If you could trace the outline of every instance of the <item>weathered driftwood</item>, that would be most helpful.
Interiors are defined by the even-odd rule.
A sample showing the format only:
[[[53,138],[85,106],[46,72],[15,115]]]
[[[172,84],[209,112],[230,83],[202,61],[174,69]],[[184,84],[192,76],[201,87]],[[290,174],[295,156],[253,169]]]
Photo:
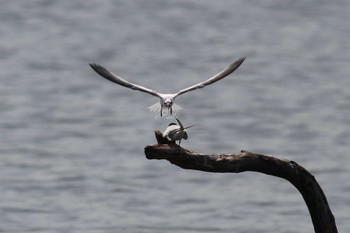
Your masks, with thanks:
[[[256,154],[246,151],[242,151],[237,154],[207,154],[197,153],[183,148],[163,138],[159,131],[154,131],[159,144],[145,146],[145,154],[148,159],[164,159],[182,168],[209,172],[224,173],[238,173],[248,171],[260,172],[266,174],[282,178],[287,180],[297,188],[303,197],[309,210],[316,233],[337,233],[336,223],[333,215],[330,209],[326,198],[321,188],[315,179],[313,175],[304,168],[295,162],[283,159],[279,159],[269,155]]]

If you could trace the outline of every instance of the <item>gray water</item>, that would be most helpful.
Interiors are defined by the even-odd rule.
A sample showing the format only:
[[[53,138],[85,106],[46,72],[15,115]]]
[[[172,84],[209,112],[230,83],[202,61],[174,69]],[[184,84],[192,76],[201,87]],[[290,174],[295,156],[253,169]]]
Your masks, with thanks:
[[[181,142],[183,147],[199,152],[214,153],[236,153],[243,149],[296,161],[311,172],[324,190],[336,220],[339,232],[350,232],[350,157],[349,152],[350,126],[350,2],[345,0],[327,1],[172,1],[152,0],[148,1],[36,0],[2,0],[0,4],[0,99],[0,232],[121,232],[125,233],[204,232],[285,232],[314,232],[307,208],[301,196],[293,186],[284,180],[256,173],[226,174],[214,174],[180,169],[165,161],[150,161],[144,157],[144,146],[155,143],[153,132],[157,128],[163,131],[173,119],[157,117],[146,109],[157,101],[154,97],[118,86],[101,78],[89,68],[88,63],[100,63],[127,80],[164,92],[172,92],[208,78],[238,58],[247,55],[246,61],[234,74],[214,85],[179,97],[176,101],[183,109],[178,116],[185,125],[200,124],[189,130],[189,140]]]

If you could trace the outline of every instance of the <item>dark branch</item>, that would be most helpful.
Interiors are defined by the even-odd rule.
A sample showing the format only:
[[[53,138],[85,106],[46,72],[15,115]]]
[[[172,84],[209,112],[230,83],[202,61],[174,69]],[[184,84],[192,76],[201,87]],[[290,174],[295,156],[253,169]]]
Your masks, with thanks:
[[[203,154],[194,152],[183,148],[163,138],[159,131],[154,131],[159,144],[146,146],[145,149],[145,154],[148,159],[168,160],[171,163],[185,169],[191,169],[209,172],[224,173],[238,173],[248,171],[260,172],[266,174],[282,178],[287,180],[297,188],[303,197],[306,203],[310,213],[314,227],[316,233],[337,233],[337,230],[334,217],[330,209],[326,198],[321,188],[315,179],[314,176],[296,162],[278,158],[268,155],[257,154],[246,151],[242,151],[236,154]]]

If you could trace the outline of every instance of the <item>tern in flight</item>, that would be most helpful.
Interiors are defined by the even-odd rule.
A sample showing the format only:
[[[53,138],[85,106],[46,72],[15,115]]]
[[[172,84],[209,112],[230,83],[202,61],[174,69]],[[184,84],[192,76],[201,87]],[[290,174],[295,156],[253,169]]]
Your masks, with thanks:
[[[179,119],[175,117],[175,118],[178,123],[179,124],[174,123],[170,123],[165,131],[164,130],[163,137],[175,142],[177,139],[179,142],[179,146],[180,144],[182,139],[188,140],[188,136],[186,130],[187,129],[192,127],[196,125],[194,125],[183,127],[183,126]]]
[[[147,93],[154,96],[160,98],[160,102],[153,105],[148,108],[152,111],[159,111],[161,117],[164,109],[168,109],[168,113],[169,111],[171,116],[173,111],[177,111],[182,108],[177,105],[173,103],[176,97],[193,90],[201,88],[214,83],[224,78],[236,70],[244,61],[245,57],[240,58],[217,74],[207,80],[191,86],[183,89],[177,92],[172,94],[168,94],[160,93],[148,88],[138,85],[132,83],[125,80],[113,73],[108,70],[104,67],[100,65],[96,64],[90,64],[91,68],[104,78],[110,81],[125,87]]]

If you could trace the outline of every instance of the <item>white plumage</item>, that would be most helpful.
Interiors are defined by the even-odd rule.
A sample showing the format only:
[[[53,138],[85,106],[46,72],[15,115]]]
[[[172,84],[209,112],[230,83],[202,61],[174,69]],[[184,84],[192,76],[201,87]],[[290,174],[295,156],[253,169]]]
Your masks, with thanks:
[[[152,111],[159,111],[162,117],[164,107],[168,110],[172,115],[173,111],[177,111],[181,109],[181,107],[173,103],[176,97],[193,90],[201,88],[216,82],[222,79],[227,76],[233,72],[242,64],[245,59],[243,56],[217,74],[207,80],[202,82],[183,89],[177,92],[172,94],[168,94],[160,93],[148,88],[138,85],[132,83],[125,80],[111,72],[104,67],[100,65],[96,64],[90,64],[91,68],[104,78],[119,85],[135,90],[141,91],[160,98],[160,102],[153,105],[148,108]]]
[[[196,125],[186,126],[188,127],[183,127],[182,122],[181,124],[180,120],[175,117],[175,118],[178,123],[179,124],[174,123],[170,123],[165,131],[164,130],[163,137],[175,142],[175,141],[179,141],[179,146],[180,144],[182,139],[183,139],[187,140],[188,136],[186,129],[187,129]]]

